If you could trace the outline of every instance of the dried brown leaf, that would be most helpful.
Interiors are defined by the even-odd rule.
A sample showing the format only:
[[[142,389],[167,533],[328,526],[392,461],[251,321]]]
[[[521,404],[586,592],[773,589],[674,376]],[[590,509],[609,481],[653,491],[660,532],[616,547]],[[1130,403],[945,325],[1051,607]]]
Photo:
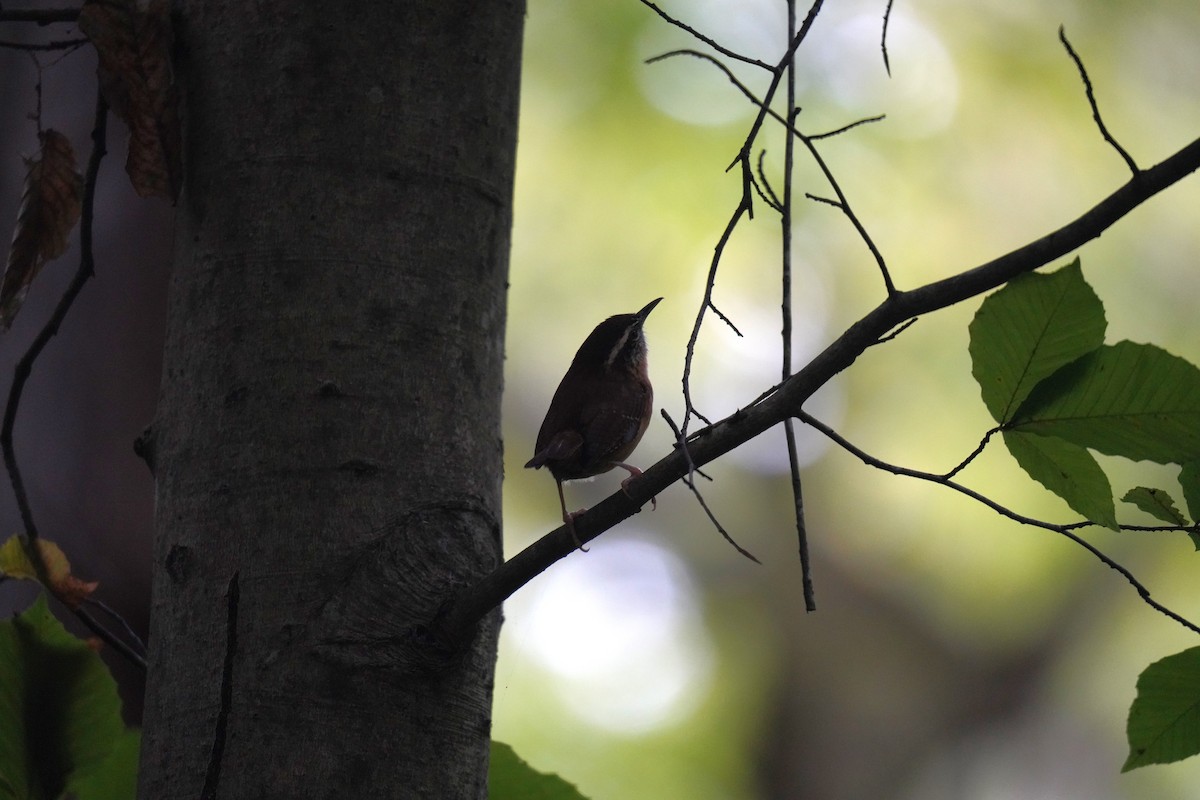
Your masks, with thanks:
[[[48,129],[40,134],[41,151],[37,157],[29,161],[24,191],[3,280],[0,284],[0,326],[7,330],[20,307],[31,283],[44,264],[65,252],[70,234],[80,216],[83,185],[83,179],[77,171],[74,153],[69,140],[59,132]]]
[[[78,25],[98,49],[100,83],[109,104],[131,130],[126,170],[139,196],[162,196],[172,200],[177,198],[182,176],[181,135],[177,96],[170,62],[171,32],[166,0],[152,0],[143,7],[137,0],[87,0],[80,13]]]

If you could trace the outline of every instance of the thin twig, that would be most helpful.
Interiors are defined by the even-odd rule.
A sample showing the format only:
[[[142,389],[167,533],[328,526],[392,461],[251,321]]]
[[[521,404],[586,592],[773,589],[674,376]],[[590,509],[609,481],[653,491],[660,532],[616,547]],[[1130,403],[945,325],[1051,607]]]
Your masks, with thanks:
[[[781,226],[781,382],[786,381],[792,374],[791,366],[793,350],[792,263],[793,192],[795,137],[786,134],[784,150],[784,176],[783,195],[779,206]],[[816,609],[797,445],[793,420],[789,418],[784,421],[784,428],[790,475],[799,559],[801,564],[802,588],[806,611],[813,613]],[[794,57],[786,65],[786,102],[788,110],[788,127],[793,127],[799,112],[796,102],[796,81]],[[795,0],[787,0],[788,32],[789,37],[795,26]]]
[[[765,174],[764,165],[764,161],[766,152],[765,149],[760,151],[757,163],[757,170],[758,174],[757,178],[756,189],[760,186],[759,195],[769,207],[782,214],[782,205],[778,198]]]
[[[27,555],[41,584],[54,593],[40,548],[36,544],[39,534],[16,458],[13,437],[16,416],[24,390],[34,364],[48,343],[57,333],[62,322],[88,280],[94,273],[93,231],[96,187],[100,165],[106,153],[106,133],[108,105],[98,90],[92,136],[93,146],[85,173],[80,222],[80,260],[75,274],[50,317],[16,365],[0,431],[0,447],[18,506],[25,534],[23,541]],[[105,642],[142,669],[146,668],[145,659],[97,621],[84,608],[74,607],[72,611],[79,620]]]
[[[893,6],[893,0],[888,0],[883,18],[881,37],[881,49],[882,57],[886,72],[889,77],[891,76],[889,54],[887,46],[887,39],[891,14]]]
[[[682,390],[685,404],[684,421],[681,429],[686,433],[691,418],[695,416],[708,424],[712,424],[697,408],[692,397],[690,380],[694,356],[705,311],[711,308],[716,311],[712,298],[718,267],[725,247],[743,214],[749,210],[751,200],[744,194],[727,223],[714,249],[705,284],[704,296],[685,349],[685,358],[682,379]],[[728,324],[729,319],[722,316]]]
[[[828,205],[832,207],[840,209],[841,208],[840,201],[822,196],[820,196],[806,192],[805,195],[806,199],[822,204]]]
[[[682,445],[683,439],[682,434],[679,427],[664,407],[660,413],[672,431],[676,440],[675,447],[680,448],[688,462],[687,476],[698,475],[711,483],[713,478],[699,468],[691,461],[689,451]],[[696,436],[700,432],[696,432],[691,435]]]
[[[102,625],[90,614],[85,609],[76,607],[72,610],[76,617],[97,636],[137,667],[144,673],[147,671],[147,662],[145,657],[121,639],[115,636]]]
[[[835,136],[859,126],[882,120],[884,116],[876,116],[859,120],[831,131],[813,136],[805,135],[794,126],[794,119],[785,119],[768,107],[775,84],[770,92],[760,101],[732,72],[724,63],[708,54],[692,50],[676,50],[656,57],[646,63],[680,55],[687,55],[705,60],[722,70],[739,91],[761,110],[756,122],[760,124],[765,115],[773,118],[804,143],[839,199],[835,200],[805,193],[809,199],[838,208],[849,220],[875,260],[883,278],[886,292],[890,295],[897,291],[884,258],[854,211],[836,179],[813,143],[818,140]],[[731,166],[748,157],[744,148]],[[739,206],[735,213],[734,225],[743,209]],[[755,128],[747,140],[747,147],[757,132]],[[724,241],[732,231],[732,226],[727,226]],[[715,277],[715,271],[710,266],[710,278]],[[685,374],[688,370],[688,361],[685,357]],[[719,261],[719,253],[714,263]]]
[[[817,149],[812,139],[796,130],[793,125],[791,129],[805,146],[837,196],[837,202],[824,201],[839,208],[858,233],[860,238],[874,258],[879,269],[888,295],[892,296],[897,292],[885,259],[853,209],[839,183]]]
[[[722,322],[737,336],[741,338],[744,336],[735,323],[710,300],[708,306],[711,310],[718,318]]]
[[[760,565],[762,562],[750,552],[737,543],[719,521],[709,506],[693,480],[685,479],[684,483],[690,489],[711,523],[718,531],[724,539],[744,557]]]
[[[90,596],[83,599],[84,604],[93,606],[101,610],[111,619],[120,625],[138,653],[145,657],[147,650],[146,645],[130,624],[124,617],[101,600]]]
[[[858,127],[882,121],[886,119],[886,115],[882,114],[857,120],[830,131],[818,134],[808,135],[808,139],[812,141],[817,141],[838,136]],[[793,126],[792,132],[797,135],[798,133]]]
[[[723,46],[679,20],[669,15],[649,0],[641,0],[641,2],[652,10],[668,23],[686,32],[694,38],[708,45],[720,53],[732,59],[770,71],[772,66],[760,60],[742,55]]]
[[[8,40],[0,40],[0,49],[10,49],[24,51],[42,51],[71,50],[86,45],[90,41],[85,38],[73,39],[47,42],[43,43],[27,43]]]
[[[1122,575],[1148,605],[1193,632],[1200,633],[1199,626],[1159,603],[1152,598],[1149,591],[1130,571],[1073,531],[1095,524],[1087,521],[1065,524],[1055,524],[1022,515],[1009,509],[988,497],[944,476],[891,464],[873,456],[854,445],[835,431],[807,413],[802,411],[797,414],[798,419],[818,431],[869,466],[897,475],[934,483],[954,490],[990,508],[1006,518],[1024,525],[1041,528],[1058,534],[1081,546],[1104,564]]]
[[[988,431],[973,451],[961,462],[948,472],[941,476],[948,480],[952,478],[963,470],[979,456],[983,451],[993,435],[1000,431],[1000,427],[995,427]]]
[[[713,295],[717,271],[727,243],[743,215],[753,218],[753,170],[751,155],[754,143],[769,111],[769,107],[782,80],[785,67],[793,58],[796,51],[807,35],[822,7],[824,0],[815,0],[799,29],[791,39],[786,52],[780,62],[772,68],[772,80],[758,108],[758,112],[738,153],[730,166],[741,165],[743,189],[741,197],[716,245],[706,280],[704,295],[696,316],[686,349],[682,381],[685,410],[682,428],[684,440],[693,415],[708,424],[709,420],[698,413],[692,398],[690,382],[695,350],[706,312],[711,309],[733,328],[732,322],[718,311],[713,302]],[[737,86],[741,84],[720,61],[710,56],[700,55],[720,66]]]
[[[1102,119],[1094,93],[1093,86],[1082,60],[1067,39],[1064,26],[1060,26],[1059,33],[1059,38],[1075,65],[1084,84],[1087,99],[1095,121],[1102,136],[1117,152],[1131,171],[1135,178],[1140,174],[1141,170],[1128,152],[1111,135]]]
[[[692,493],[712,524],[729,544],[742,555],[752,561],[761,565],[762,562],[751,553],[736,542],[716,517],[696,485],[692,476],[696,471],[693,467],[683,479],[683,482]],[[661,413],[675,434],[678,447],[687,455],[686,443],[682,432],[664,408]]]
[[[80,228],[80,260],[76,273],[50,317],[16,365],[0,431],[0,446],[16,499],[25,533],[31,546],[31,558],[36,551],[31,545],[39,536],[16,458],[13,443],[15,419],[25,386],[32,372],[33,365],[51,339],[56,335],[63,320],[88,279],[94,274],[93,232],[94,202],[97,177],[101,161],[106,152],[106,126],[108,105],[98,91],[95,121],[92,134],[93,147],[85,175]],[[35,556],[40,562],[40,552]]]

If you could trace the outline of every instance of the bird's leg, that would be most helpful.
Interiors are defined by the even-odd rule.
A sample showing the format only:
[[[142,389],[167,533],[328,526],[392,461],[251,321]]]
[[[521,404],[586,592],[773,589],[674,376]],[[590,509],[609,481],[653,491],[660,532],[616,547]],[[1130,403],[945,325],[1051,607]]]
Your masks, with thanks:
[[[587,510],[583,509],[573,513],[566,512],[565,499],[563,491],[562,481],[556,481],[563,515],[563,521],[566,525],[571,536],[577,548],[581,551],[588,552],[588,548],[583,545],[575,530],[574,523],[574,518]]]
[[[628,484],[636,478],[641,476],[644,473],[636,467],[620,462],[615,462],[614,466],[620,467],[628,471],[631,475],[622,481],[621,486],[622,490],[628,495]],[[652,496],[651,500],[652,506],[652,510],[656,510],[656,497]]]

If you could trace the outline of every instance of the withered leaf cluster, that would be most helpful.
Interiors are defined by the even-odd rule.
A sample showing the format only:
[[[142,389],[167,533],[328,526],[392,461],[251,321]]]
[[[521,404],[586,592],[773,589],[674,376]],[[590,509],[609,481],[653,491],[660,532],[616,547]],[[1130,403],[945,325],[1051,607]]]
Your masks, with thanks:
[[[171,36],[167,0],[86,0],[79,14],[78,25],[98,50],[100,84],[108,104],[131,129],[126,169],[135,191],[142,197],[159,196],[174,201],[178,196],[182,179],[181,131],[177,95],[170,62]],[[70,140],[57,131],[47,129],[39,133],[41,151],[29,162],[23,197],[4,275],[0,285],[0,329],[8,330],[41,266],[65,252],[69,235],[80,217],[83,186]]]
[[[126,169],[135,190],[141,197],[160,196],[174,201],[178,197],[182,176],[181,136],[177,97],[171,66],[171,31],[166,0],[152,0],[144,5],[135,0],[87,0],[80,11],[78,25],[98,51],[100,84],[108,103],[131,130]]]

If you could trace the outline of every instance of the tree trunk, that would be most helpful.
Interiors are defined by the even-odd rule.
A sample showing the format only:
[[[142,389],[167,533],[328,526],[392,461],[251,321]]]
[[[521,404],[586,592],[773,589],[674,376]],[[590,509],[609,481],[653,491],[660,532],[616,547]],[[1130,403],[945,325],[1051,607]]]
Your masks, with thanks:
[[[465,649],[448,658],[422,632],[448,594],[500,561],[501,440],[499,419],[523,2],[472,3],[441,0],[318,2],[207,0],[181,3],[175,22],[185,123],[186,177],[178,214],[161,398],[152,436],[158,495],[151,641],[140,793],[141,798],[481,798],[485,795],[492,684],[500,613],[490,614]]]

